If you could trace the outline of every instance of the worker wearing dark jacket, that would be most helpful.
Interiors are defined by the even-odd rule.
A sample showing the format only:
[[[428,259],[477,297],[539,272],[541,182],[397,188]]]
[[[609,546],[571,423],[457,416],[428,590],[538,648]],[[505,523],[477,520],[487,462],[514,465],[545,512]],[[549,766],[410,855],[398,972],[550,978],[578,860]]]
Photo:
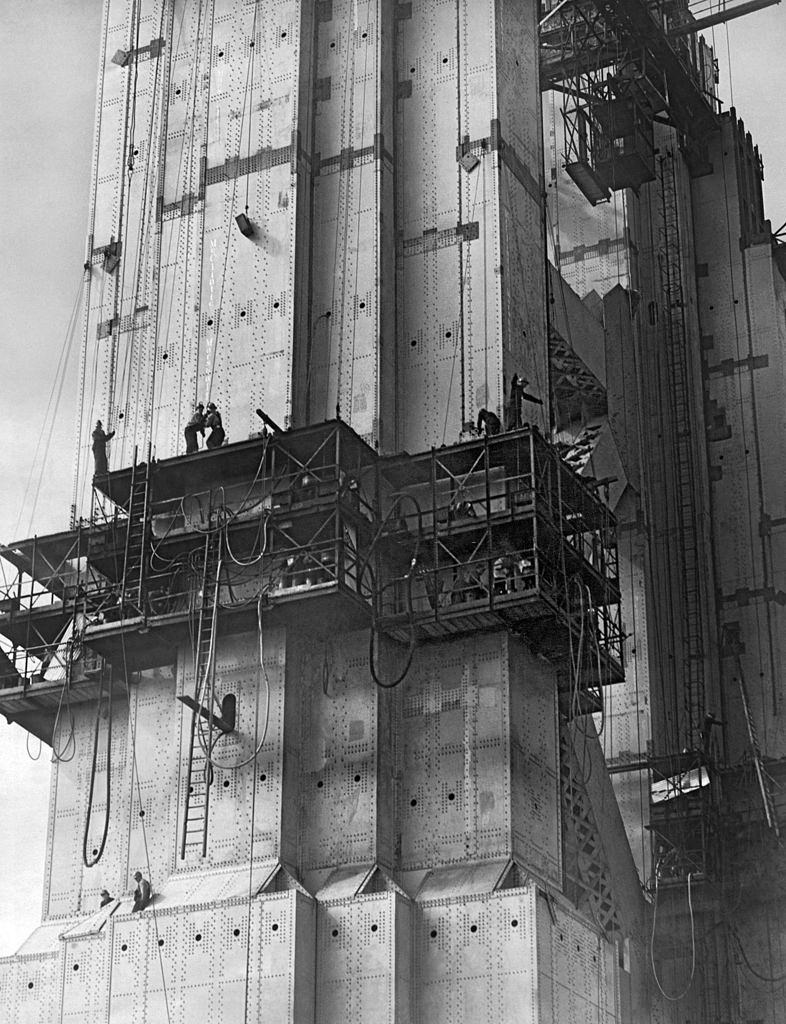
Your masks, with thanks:
[[[225,437],[221,416],[214,403],[210,402],[207,407],[207,414],[205,422],[205,426],[211,428],[211,432],[207,439],[206,445],[210,449],[214,449],[219,447],[223,444]]]
[[[115,432],[111,430],[108,434],[103,430],[102,423],[99,419],[92,434],[92,450],[95,462],[94,477],[105,476],[108,472],[108,464],[106,450],[106,443],[114,436]]]
[[[184,433],[186,444],[186,454],[190,454],[198,452],[199,448],[198,441],[198,434],[204,436],[205,430],[204,406],[200,401],[197,405],[194,413],[185,428]]]
[[[477,425],[477,431],[479,435],[484,427],[487,436],[499,434],[501,430],[501,422],[495,413],[494,413],[483,408],[479,410]]]
[[[134,903],[132,908],[132,912],[144,910],[149,903],[151,898],[151,887],[149,881],[144,878],[139,870],[134,876],[137,886],[134,892]]]

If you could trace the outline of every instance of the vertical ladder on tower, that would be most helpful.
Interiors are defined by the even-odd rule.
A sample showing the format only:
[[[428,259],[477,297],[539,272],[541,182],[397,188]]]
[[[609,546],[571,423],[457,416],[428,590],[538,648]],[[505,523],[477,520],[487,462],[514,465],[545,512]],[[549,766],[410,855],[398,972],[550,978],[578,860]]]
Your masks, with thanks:
[[[137,451],[135,447],[132,471],[124,555],[123,576],[121,590],[121,614],[123,618],[145,614],[144,594],[146,545],[149,521],[149,473],[150,461],[139,465],[137,458]]]
[[[201,595],[194,666],[195,695],[193,700],[181,698],[192,710],[181,849],[181,859],[185,859],[187,851],[199,850],[202,857],[206,856],[210,789],[212,782],[212,769],[208,757],[214,729],[214,719],[219,719],[219,713],[214,711],[215,652],[214,648],[220,572],[221,534],[212,529],[206,536],[200,593]],[[208,720],[206,740],[203,734],[202,719]]]
[[[690,747],[697,743],[704,712],[704,678],[700,580],[701,576],[700,553],[696,509],[696,479],[691,407],[692,402],[688,347],[689,342],[682,277],[682,261],[678,199],[673,152],[669,150],[658,160],[661,196],[659,251],[659,267],[664,298],[668,369],[675,440],[675,456],[674,477],[681,577],[683,624],[682,628],[683,672],[687,721],[683,742]]]

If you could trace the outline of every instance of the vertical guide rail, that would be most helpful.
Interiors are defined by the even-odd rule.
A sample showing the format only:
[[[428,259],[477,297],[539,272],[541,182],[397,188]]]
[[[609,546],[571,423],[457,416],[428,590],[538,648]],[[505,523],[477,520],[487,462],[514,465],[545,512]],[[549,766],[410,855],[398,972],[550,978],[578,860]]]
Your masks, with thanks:
[[[181,859],[185,859],[187,849],[200,848],[202,857],[206,857],[210,788],[212,781],[212,770],[209,759],[212,733],[215,663],[214,647],[218,601],[220,550],[221,545],[220,532],[212,529],[212,516],[209,521],[210,527],[206,537],[201,583],[199,617],[194,667],[196,709],[192,711],[182,837],[181,842]],[[204,707],[207,701],[209,710],[208,738],[204,748],[200,734],[200,714],[198,708]]]
[[[135,447],[134,452],[129,500],[128,520],[126,534],[122,585],[121,590],[121,615],[126,618],[129,608],[140,615],[145,615],[144,591],[145,563],[145,545],[147,534],[149,503],[149,474],[150,460],[141,466],[137,460],[139,448]]]
[[[661,218],[658,259],[664,303],[668,370],[674,433],[676,507],[681,566],[680,587],[682,592],[684,704],[688,719],[683,742],[689,746],[695,745],[704,713],[704,682],[699,551],[695,511],[693,436],[690,411],[691,402],[687,328],[681,270],[681,252],[678,202],[673,153],[669,151],[660,158]]]

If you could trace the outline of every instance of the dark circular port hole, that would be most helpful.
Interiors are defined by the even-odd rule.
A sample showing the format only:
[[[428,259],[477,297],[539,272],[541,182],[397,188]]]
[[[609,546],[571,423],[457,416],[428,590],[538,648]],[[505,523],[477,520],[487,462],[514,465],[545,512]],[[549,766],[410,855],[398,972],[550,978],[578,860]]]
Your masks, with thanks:
[[[415,806],[417,805],[417,799],[413,798],[410,802],[410,806],[414,807]]]
[[[237,938],[240,934],[240,930],[239,928],[235,928],[233,931],[233,935]]]
[[[261,782],[265,782],[267,778],[266,774],[264,773],[260,775],[260,780]]]
[[[97,856],[98,852],[97,848],[94,848],[92,852],[93,857],[94,856]]]
[[[179,88],[175,90],[175,95],[178,95],[178,97],[181,93],[181,89]]]
[[[163,947],[164,945],[164,939],[159,937],[158,942],[159,947]]]
[[[271,927],[272,931],[276,931],[279,929],[279,925],[277,923],[273,923]]]
[[[201,933],[197,933],[195,936],[195,941],[199,942],[200,940],[201,942],[202,937]]]
[[[410,73],[413,74],[415,73],[416,69],[415,67],[411,67],[410,69]]]
[[[79,964],[77,963],[76,962],[73,966],[73,970],[76,971],[80,970],[79,969]]]
[[[476,933],[478,929],[477,930],[477,925],[475,925],[473,924],[470,928],[471,933]]]
[[[511,927],[515,928],[518,927],[518,921],[517,919],[513,919],[511,922]]]
[[[333,929],[331,933],[332,937],[337,937],[338,935],[338,929]]]
[[[224,788],[229,788],[230,782],[229,780],[224,780],[223,784]]]
[[[214,321],[213,320],[212,318],[211,318],[207,320],[207,326],[212,326]]]
[[[410,343],[412,348],[417,346],[417,341],[416,339],[412,339]]]
[[[448,800],[450,801],[454,801],[455,799],[455,794],[453,793],[449,793],[448,796]]]
[[[365,39],[367,38],[367,33],[365,32],[363,33],[362,34],[362,38]]]
[[[118,414],[118,419],[123,419],[124,417],[124,413],[122,412]]]
[[[249,43],[249,47],[253,49],[255,45],[254,41],[252,41]]]
[[[378,926],[376,924],[372,924],[371,926],[371,930],[372,932],[376,932],[378,930]]]
[[[240,317],[242,318],[246,316],[246,311],[244,310],[240,312]]]
[[[448,63],[448,59],[449,58],[445,57],[442,60],[443,65]]]
[[[163,353],[162,358],[162,360],[166,360],[168,359],[168,355],[167,353]]]
[[[361,776],[358,774],[357,773],[354,777],[354,780],[356,783],[360,781],[361,780]]]
[[[127,944],[122,944],[121,949],[121,951],[125,952],[128,948]]]
[[[28,985],[28,989],[33,989],[34,985],[33,982],[29,982]]]
[[[275,309],[279,308],[280,303],[277,301],[273,303],[273,308]]]
[[[281,37],[284,38],[287,36],[287,32],[282,30]]]
[[[221,50],[218,53],[219,58],[224,56],[224,52],[225,51]]]
[[[317,783],[317,788],[322,788],[324,784],[325,783],[321,780],[320,779]]]
[[[194,791],[194,788],[195,787],[191,786],[189,788],[189,792],[191,795]]]
[[[335,42],[331,42],[330,44],[330,48],[335,48],[336,45]]]
[[[365,307],[365,302],[360,302],[359,304],[359,308],[362,309],[366,308]]]
[[[133,150],[133,155],[139,155],[139,149],[137,148]]]
[[[144,810],[140,810],[139,815],[140,818],[144,818],[145,816],[145,812]]]
[[[437,931],[434,929],[432,929],[430,933],[430,937],[432,938],[436,938],[437,936]]]
[[[451,331],[447,331],[445,334],[446,339],[447,338],[449,338],[452,336],[452,332]]]

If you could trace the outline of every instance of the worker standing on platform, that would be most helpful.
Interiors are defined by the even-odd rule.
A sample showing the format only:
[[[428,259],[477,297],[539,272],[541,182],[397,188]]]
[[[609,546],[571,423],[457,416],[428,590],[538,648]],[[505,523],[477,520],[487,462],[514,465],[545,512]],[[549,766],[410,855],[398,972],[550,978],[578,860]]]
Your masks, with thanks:
[[[501,431],[501,422],[496,414],[483,408],[479,410],[477,425],[477,431],[480,435],[484,428],[486,436],[498,435]]]
[[[190,454],[198,452],[199,448],[198,441],[198,433],[204,436],[205,430],[204,404],[200,402],[196,406],[195,411],[185,428],[184,433],[186,444],[186,454]]]
[[[100,895],[101,896],[100,907],[103,907],[113,902],[114,900],[114,896],[113,898],[106,888],[101,890]]]
[[[134,876],[137,886],[134,892],[134,904],[132,908],[132,912],[144,910],[150,902],[151,896],[151,887],[149,881],[145,879],[140,871],[137,871]]]
[[[97,420],[95,428],[92,434],[92,450],[95,462],[94,477],[103,476],[107,475],[108,471],[108,463],[106,451],[106,444],[115,434],[114,430],[106,433],[103,429],[101,420]]]
[[[211,432],[207,439],[207,448],[212,449],[219,448],[223,444],[225,437],[225,433],[222,424],[221,416],[217,409],[215,404],[210,402],[207,407],[207,414],[205,422],[205,426],[211,428]]]

